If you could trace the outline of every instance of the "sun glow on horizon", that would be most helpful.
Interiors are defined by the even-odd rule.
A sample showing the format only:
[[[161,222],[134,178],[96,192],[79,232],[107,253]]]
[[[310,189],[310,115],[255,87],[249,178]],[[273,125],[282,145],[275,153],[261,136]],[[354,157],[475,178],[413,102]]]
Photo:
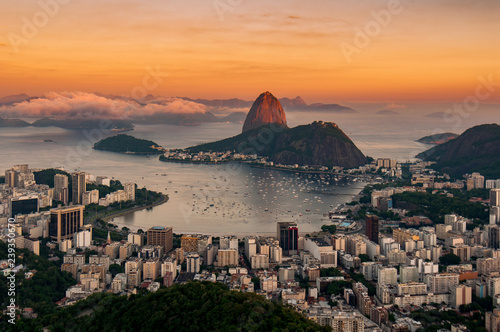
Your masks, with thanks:
[[[350,2],[346,0],[332,2],[323,0],[306,3],[299,1],[243,1],[238,6],[224,0],[214,2],[197,0],[187,3],[158,1],[70,1],[46,0],[39,3],[23,0],[7,5],[0,15],[0,95],[24,93],[38,96],[50,91],[83,91],[122,95],[132,94],[138,86],[143,86],[149,68],[158,68],[162,75],[160,80],[148,82],[147,92],[156,95],[201,98],[237,98],[252,100],[263,91],[270,89],[275,95],[293,97],[299,95],[308,101],[338,102],[389,101],[459,101],[474,93],[479,78],[493,75],[494,82],[500,82],[500,20],[500,4],[495,0],[475,1],[426,0],[417,2],[388,0]],[[500,86],[487,102],[500,102]],[[40,3],[53,4],[44,9]],[[226,6],[217,7],[216,2]]]

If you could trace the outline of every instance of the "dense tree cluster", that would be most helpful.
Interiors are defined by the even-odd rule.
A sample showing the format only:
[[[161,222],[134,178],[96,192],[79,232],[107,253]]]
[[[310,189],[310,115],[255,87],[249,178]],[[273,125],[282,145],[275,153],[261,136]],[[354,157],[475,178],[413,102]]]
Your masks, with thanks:
[[[86,186],[86,190],[89,191],[97,189],[99,192],[99,198],[102,198],[109,194],[118,190],[123,190],[124,188],[120,181],[116,180],[111,180],[110,182],[110,186],[93,184],[94,183],[87,183]]]
[[[33,308],[40,316],[47,316],[56,312],[56,302],[64,298],[66,289],[77,282],[68,273],[60,271],[60,265],[48,260],[46,257],[36,255],[25,249],[16,249],[16,264],[23,264],[27,270],[33,271],[34,275],[31,279],[26,279],[23,273],[16,274],[16,304],[23,308]],[[4,309],[10,299],[8,295],[8,284],[6,276],[0,274],[0,301]],[[0,241],[0,259],[6,259],[8,251],[6,242]],[[8,330],[9,324],[5,321],[5,317],[0,318],[0,330]]]
[[[57,174],[62,174],[67,176],[68,178],[68,184],[71,185],[71,181],[70,174],[64,171],[57,169],[45,169],[43,170],[34,172],[35,180],[37,184],[43,184],[47,185],[52,188],[54,187],[54,176]]]
[[[331,234],[335,234],[336,232],[336,225],[324,225],[320,227],[323,232],[329,232]]]
[[[269,301],[253,293],[244,293],[230,290],[223,284],[206,282],[191,282],[183,285],[177,285],[144,295],[119,296],[108,293],[95,294],[71,307],[63,309],[49,319],[43,321],[39,318],[29,323],[32,326],[50,326],[55,331],[195,331],[331,331],[330,327],[321,327],[292,309],[274,302]]]
[[[394,205],[398,208],[403,208],[409,210],[409,216],[424,215],[431,219],[435,223],[444,223],[444,215],[455,213],[463,217],[483,221],[485,221],[489,219],[488,210],[482,204],[470,202],[466,197],[449,197],[443,194],[436,194],[416,192],[406,192],[393,195]]]
[[[460,257],[452,253],[449,253],[440,257],[439,258],[440,264],[448,266],[449,265],[456,265],[460,264],[461,260]]]
[[[481,312],[476,312],[470,317],[464,317],[454,310],[437,310],[425,311],[420,309],[411,313],[410,317],[422,323],[423,327],[423,331],[436,332],[442,329],[451,330],[451,324],[463,324],[472,332],[486,332],[484,319]]]

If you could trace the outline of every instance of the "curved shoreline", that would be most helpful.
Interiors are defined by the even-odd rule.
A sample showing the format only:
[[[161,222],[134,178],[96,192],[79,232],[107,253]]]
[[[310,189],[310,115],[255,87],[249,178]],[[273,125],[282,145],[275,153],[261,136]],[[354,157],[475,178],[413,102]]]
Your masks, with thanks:
[[[203,165],[223,165],[231,163],[237,164],[246,165],[252,168],[266,169],[279,171],[299,173],[310,174],[325,174],[342,177],[357,178],[368,178],[368,177],[372,180],[375,175],[371,174],[355,174],[335,173],[331,171],[327,171],[315,170],[314,169],[308,170],[296,168],[279,167],[275,166],[260,165],[255,163],[250,162],[241,160],[231,160],[214,162],[210,161],[195,161],[189,160],[167,159],[162,159],[160,156],[159,161],[166,162],[178,163],[182,164]]]
[[[107,222],[112,219],[130,214],[135,212],[154,207],[161,205],[169,201],[169,196],[164,194],[162,194],[162,198],[158,201],[152,204],[144,206],[135,207],[122,211],[118,211],[107,216],[103,218],[102,219],[102,220]]]

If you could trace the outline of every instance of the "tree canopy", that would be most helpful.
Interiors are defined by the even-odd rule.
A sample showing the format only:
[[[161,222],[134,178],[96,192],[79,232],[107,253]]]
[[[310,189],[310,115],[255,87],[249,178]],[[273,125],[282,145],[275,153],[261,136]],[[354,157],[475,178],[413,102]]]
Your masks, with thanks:
[[[189,283],[161,289],[157,292],[144,295],[120,296],[107,293],[95,294],[88,298],[60,311],[49,320],[51,328],[56,331],[160,331],[164,330],[187,331],[236,331],[240,330],[255,331],[331,331],[331,328],[318,325],[292,309],[277,303],[269,301],[256,294],[231,291],[223,284],[207,282],[189,282]]]

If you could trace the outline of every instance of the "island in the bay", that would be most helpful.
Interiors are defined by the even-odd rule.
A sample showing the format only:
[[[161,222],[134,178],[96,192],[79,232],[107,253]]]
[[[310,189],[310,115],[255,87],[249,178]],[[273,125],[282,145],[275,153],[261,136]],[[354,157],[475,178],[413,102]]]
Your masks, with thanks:
[[[158,144],[152,141],[143,139],[139,139],[130,135],[122,134],[121,134],[103,139],[98,142],[94,144],[94,149],[98,150],[130,154],[150,155],[161,154],[165,153],[165,149]]]
[[[335,123],[316,121],[311,124],[298,126],[293,128],[287,126],[286,116],[280,101],[267,90],[256,99],[247,115],[241,134],[222,140],[190,147],[186,149],[171,150],[159,159],[165,161],[202,162],[211,162],[215,160],[210,156],[214,153],[219,161],[247,160],[252,156],[256,158],[266,158],[271,164],[286,165],[305,165],[310,166],[354,168],[365,164],[369,161],[350,139]]]

